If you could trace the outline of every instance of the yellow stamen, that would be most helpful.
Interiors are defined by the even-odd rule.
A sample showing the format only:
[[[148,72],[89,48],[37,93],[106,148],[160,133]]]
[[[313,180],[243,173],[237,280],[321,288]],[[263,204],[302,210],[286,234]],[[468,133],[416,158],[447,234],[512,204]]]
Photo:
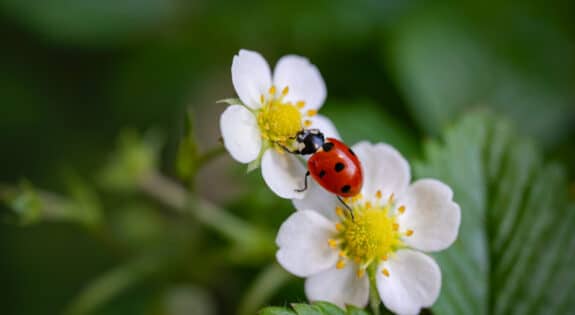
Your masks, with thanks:
[[[260,103],[263,105],[265,101],[265,98],[263,94],[261,94],[260,97]]]
[[[382,198],[382,194],[381,190],[377,190],[375,196],[377,199],[381,199]]]
[[[359,200],[363,199],[363,197],[361,193],[360,193],[356,195],[352,197],[351,196],[351,201],[355,203],[356,202]]]
[[[287,85],[282,91],[282,96],[286,96],[289,92],[289,88]]]
[[[304,126],[307,128],[309,128],[312,124],[313,123],[309,120],[305,120],[304,122]]]
[[[388,203],[391,204],[394,202],[395,197],[393,193],[389,196]]]
[[[328,245],[332,248],[337,248],[338,243],[337,240],[333,239],[328,239]]]
[[[399,207],[398,210],[399,213],[402,214],[404,213],[406,208],[405,207],[404,205],[403,205]]]
[[[316,115],[317,114],[317,110],[313,109],[311,109],[307,111],[307,116],[311,117]]]
[[[345,266],[345,261],[343,260],[339,260],[336,265],[336,268],[339,269],[343,269]]]
[[[382,271],[383,274],[387,277],[391,276],[390,275],[390,274],[387,268],[384,268]]]
[[[335,207],[335,211],[340,218],[340,222],[335,223],[336,235],[328,241],[329,245],[337,250],[339,255],[338,265],[342,268],[349,260],[357,266],[357,276],[362,278],[369,266],[385,261],[396,251],[405,246],[401,238],[406,235],[412,233],[400,228],[397,218],[397,212],[393,212],[389,204],[382,205],[374,199],[364,200],[362,196],[359,194],[352,197],[343,199],[353,208],[354,217],[349,216],[343,207]],[[374,196],[382,199],[382,194],[379,190]],[[386,268],[384,274],[390,275]]]
[[[284,146],[289,146],[288,139],[293,138],[302,128],[302,115],[299,110],[295,107],[286,103],[282,103],[281,100],[272,98],[271,100],[264,104],[264,105],[257,115],[257,120],[263,139],[269,139],[274,144],[280,144]],[[272,92],[273,87],[269,89]]]
[[[342,250],[345,250],[349,257],[353,257],[356,263],[367,267],[371,262],[384,256],[393,251],[400,243],[400,235],[396,232],[399,226],[395,221],[394,217],[388,215],[388,212],[381,208],[375,208],[367,201],[365,205],[354,208],[355,218],[346,218],[343,224],[344,228],[337,237],[341,240]]]
[[[297,102],[296,103],[296,108],[297,106],[300,110],[301,109],[305,107],[305,102],[303,101],[299,101]]]
[[[269,88],[269,94],[273,96],[274,95],[276,94],[276,87],[272,85],[273,86]]]
[[[406,236],[408,236],[408,237],[412,235],[413,235],[414,231],[410,229],[406,231]]]

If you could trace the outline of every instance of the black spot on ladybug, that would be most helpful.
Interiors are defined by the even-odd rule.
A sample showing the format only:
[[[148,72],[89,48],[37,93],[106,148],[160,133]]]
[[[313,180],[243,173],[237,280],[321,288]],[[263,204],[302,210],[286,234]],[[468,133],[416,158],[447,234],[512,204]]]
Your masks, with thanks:
[[[343,163],[339,162],[336,163],[334,168],[336,172],[338,172],[342,171],[345,167],[345,165]]]
[[[350,185],[344,185],[343,187],[342,185],[341,191],[342,193],[346,193],[350,191],[351,187]]]
[[[326,175],[326,174],[325,170],[321,170],[319,173],[319,177],[322,178]]]
[[[348,148],[349,153],[351,153],[354,157],[356,155],[354,151],[350,148]]]
[[[322,145],[322,148],[325,152],[329,152],[334,146],[334,144],[330,142],[327,142]]]

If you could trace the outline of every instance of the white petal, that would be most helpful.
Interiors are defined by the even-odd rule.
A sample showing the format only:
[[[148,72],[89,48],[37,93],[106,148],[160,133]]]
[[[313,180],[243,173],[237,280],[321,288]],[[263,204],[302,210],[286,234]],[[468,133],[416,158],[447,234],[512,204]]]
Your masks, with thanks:
[[[271,86],[271,72],[268,64],[264,58],[259,53],[252,51],[241,49],[238,54],[234,56],[231,70],[232,74],[232,81],[237,94],[244,104],[252,108],[256,109],[261,107],[260,98],[262,94],[267,95],[268,91]]]
[[[326,96],[326,86],[320,73],[316,66],[310,63],[308,59],[300,56],[292,55],[288,55],[281,58],[278,62],[274,70],[274,76],[273,81],[279,92],[288,85],[289,91],[284,100],[291,102],[305,101],[305,110],[314,109],[318,109],[322,106]]]
[[[346,305],[353,305],[359,307],[363,307],[367,304],[369,295],[369,281],[367,276],[358,278],[356,273],[357,269],[357,265],[349,263],[342,269],[331,268],[318,274],[312,276],[305,280],[305,291],[306,295],[310,301],[327,301],[337,305],[343,309]]]
[[[332,121],[328,118],[322,115],[316,115],[312,117],[304,117],[304,120],[310,120],[312,124],[311,124],[309,128],[313,128],[318,129],[323,133],[326,138],[329,137],[338,139],[342,139],[341,138],[335,126]]]
[[[338,252],[328,245],[328,241],[336,232],[334,224],[316,212],[312,211],[297,211],[290,216],[281,226],[279,230],[276,242],[279,247],[276,257],[279,263],[288,271],[298,276],[303,277],[309,276],[325,270],[335,265],[338,258]]]
[[[410,246],[423,251],[438,251],[447,248],[454,242],[457,237],[460,223],[460,207],[452,200],[453,196],[452,190],[446,185],[438,180],[430,179],[423,179],[415,182],[409,187],[404,196],[401,197],[397,204],[404,204],[406,209],[403,214],[399,216],[399,224],[402,231],[409,229],[415,231],[412,235],[404,238],[404,242]]]
[[[295,157],[294,155],[285,153],[279,153],[274,149],[269,149],[263,154],[261,166],[263,179],[274,193],[283,198],[290,199],[300,199],[304,197],[306,192],[297,192],[296,190],[304,187],[304,181],[306,170],[302,162]]]
[[[339,202],[334,194],[328,192],[318,184],[310,177],[308,180],[308,189],[303,199],[296,199],[292,200],[294,207],[298,210],[313,210],[318,212],[333,222],[340,221],[335,213],[335,209]]]
[[[359,142],[351,148],[357,155],[361,163],[364,176],[362,195],[366,198],[370,199],[374,197],[377,191],[380,190],[385,201],[393,193],[396,197],[407,189],[411,177],[409,164],[401,154],[393,147],[384,143],[372,144],[368,142]]]
[[[433,258],[417,251],[409,250],[401,250],[384,263],[380,264],[376,277],[376,285],[382,301],[387,308],[392,311],[399,314],[418,314],[421,308],[431,306],[436,300],[439,294],[441,286],[441,272],[438,265]],[[383,268],[387,268],[390,276],[385,276],[382,272]]]
[[[248,163],[256,159],[262,147],[261,135],[254,115],[244,107],[240,105],[231,105],[223,112],[220,118],[220,129],[225,147],[234,159],[242,163]]]

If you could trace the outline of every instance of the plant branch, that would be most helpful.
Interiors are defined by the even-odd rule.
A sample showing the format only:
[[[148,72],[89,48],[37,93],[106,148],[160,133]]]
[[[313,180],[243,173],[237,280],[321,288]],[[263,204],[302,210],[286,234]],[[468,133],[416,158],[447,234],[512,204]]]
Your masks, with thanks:
[[[196,168],[199,169],[206,164],[210,162],[221,155],[226,152],[226,150],[224,146],[221,145],[210,149],[198,157],[197,162]]]
[[[266,301],[291,278],[291,275],[276,263],[272,263],[261,272],[252,283],[243,297],[238,309],[237,315],[248,315],[255,314],[260,307],[265,304]]]
[[[218,232],[227,238],[238,243],[242,250],[251,252],[255,251],[261,254],[270,255],[274,252],[273,242],[270,241],[274,238],[269,232],[258,228],[248,223],[210,202],[204,199],[198,197],[188,192],[185,188],[161,174],[154,172],[145,177],[139,184],[141,190],[152,197],[179,213],[190,215],[206,226]]]

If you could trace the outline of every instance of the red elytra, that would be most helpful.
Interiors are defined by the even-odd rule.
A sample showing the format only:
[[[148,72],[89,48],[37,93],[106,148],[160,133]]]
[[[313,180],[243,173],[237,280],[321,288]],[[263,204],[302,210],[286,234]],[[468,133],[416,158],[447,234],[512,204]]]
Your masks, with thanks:
[[[310,174],[315,181],[328,191],[342,197],[351,197],[357,195],[361,190],[363,183],[363,177],[361,165],[359,160],[353,151],[346,145],[337,139],[331,138],[327,138],[325,143],[320,150],[316,151],[309,159],[307,163]]]

